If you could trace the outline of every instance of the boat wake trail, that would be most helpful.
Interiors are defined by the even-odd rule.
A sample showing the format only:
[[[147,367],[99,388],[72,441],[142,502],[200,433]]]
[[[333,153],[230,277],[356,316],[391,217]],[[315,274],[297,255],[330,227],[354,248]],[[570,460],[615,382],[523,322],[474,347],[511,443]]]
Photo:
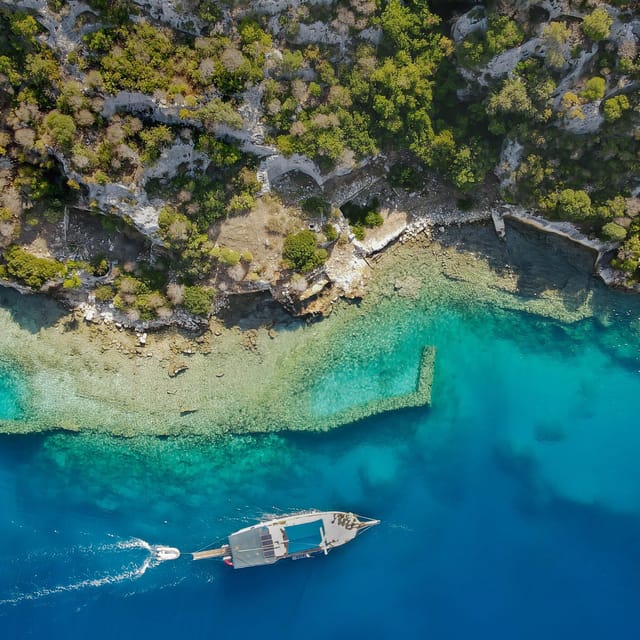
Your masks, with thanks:
[[[18,569],[17,582],[23,581],[27,574],[33,579],[28,589],[17,587],[9,597],[3,597],[0,588],[0,605],[14,605],[22,602],[38,600],[53,595],[116,584],[139,579],[150,569],[160,564],[161,560],[156,557],[153,546],[143,540],[136,538],[107,544],[75,547],[70,549],[65,553],[57,552],[49,554],[32,554],[26,558],[13,560]],[[38,586],[34,585],[41,575],[52,572],[52,568],[56,573],[64,569],[69,578],[50,586],[46,585]],[[78,576],[79,571],[73,571],[73,567],[67,567],[68,564],[76,565],[81,563],[83,576]],[[68,560],[60,565],[61,557]],[[140,551],[144,551],[144,557],[140,558]],[[96,564],[103,565],[99,569]]]

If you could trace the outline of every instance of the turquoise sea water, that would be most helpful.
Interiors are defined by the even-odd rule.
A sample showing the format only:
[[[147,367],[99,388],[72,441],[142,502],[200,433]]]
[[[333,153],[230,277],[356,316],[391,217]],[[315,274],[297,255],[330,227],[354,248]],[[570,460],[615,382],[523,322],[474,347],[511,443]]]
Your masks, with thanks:
[[[362,398],[350,398],[349,389],[357,385],[371,395],[402,392],[414,377],[423,345],[432,344],[438,348],[432,407],[390,413],[325,434],[233,437],[221,444],[194,439],[119,440],[97,435],[53,435],[3,438],[0,445],[0,635],[7,638],[239,638],[260,636],[286,638],[640,638],[640,420],[640,345],[633,330],[639,317],[635,299],[620,297],[605,326],[590,320],[569,326],[522,313],[500,311],[481,305],[407,309],[372,320],[368,340],[374,346],[364,362],[344,363],[340,371],[326,372],[312,394],[316,411],[330,413]],[[146,545],[157,542],[195,551],[262,517],[311,507],[351,510],[383,520],[381,525],[328,557],[236,572],[214,561],[193,563],[185,558],[154,567]],[[0,413],[18,412],[20,381],[4,373],[0,391]],[[366,386],[359,378],[383,371]],[[363,340],[361,333],[343,339]]]

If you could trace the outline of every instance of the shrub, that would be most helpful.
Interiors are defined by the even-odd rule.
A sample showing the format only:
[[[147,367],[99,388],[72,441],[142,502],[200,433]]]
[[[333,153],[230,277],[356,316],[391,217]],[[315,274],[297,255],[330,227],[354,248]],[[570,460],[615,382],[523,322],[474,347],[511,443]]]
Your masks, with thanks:
[[[542,201],[542,207],[553,212],[560,217],[576,220],[583,220],[593,215],[593,209],[591,200],[588,194],[584,190],[565,189],[556,193],[552,193]]]
[[[211,310],[212,301],[215,294],[215,290],[200,286],[185,286],[183,294],[182,305],[188,312],[198,315],[207,315]]]
[[[365,215],[364,222],[365,226],[370,228],[375,227],[381,226],[384,221],[382,216],[378,211],[371,210]]]
[[[330,223],[326,223],[323,227],[323,232],[328,242],[335,242],[338,238],[338,231],[334,225]]]
[[[157,314],[158,309],[167,306],[167,301],[158,291],[152,291],[147,293],[142,293],[136,296],[134,305],[140,314],[140,318],[146,320],[154,318]]]
[[[399,163],[394,165],[390,170],[388,176],[389,183],[393,186],[401,187],[408,190],[418,189],[423,186],[423,179],[419,171],[410,165],[403,164]]]
[[[634,275],[637,271],[640,264],[640,236],[632,236],[626,239],[618,251],[617,257],[612,261],[612,265],[615,268],[620,269]]]
[[[241,253],[240,258],[241,262],[245,264],[249,264],[253,261],[253,257],[252,253],[248,250],[245,250]]]
[[[75,122],[71,116],[60,113],[56,111],[51,111],[45,118],[44,122],[55,144],[65,149],[70,148],[73,142],[75,136],[76,130]]]
[[[93,258],[90,263],[91,271],[94,276],[98,277],[103,276],[107,274],[109,270],[109,263],[104,255],[100,255]]]
[[[184,292],[185,286],[174,282],[167,284],[166,291],[167,297],[172,304],[176,305],[181,304],[184,298]]]
[[[599,100],[605,95],[606,85],[604,78],[598,77],[593,77],[586,82],[585,89],[581,92],[581,97],[588,102]]]
[[[608,240],[621,242],[626,238],[627,234],[627,230],[622,226],[614,222],[609,222],[602,227],[601,233],[602,237]]]
[[[568,26],[563,22],[551,22],[544,27],[542,36],[546,49],[546,61],[552,68],[559,69],[566,63],[565,47],[571,36],[571,32]]]
[[[233,266],[237,265],[240,261],[241,256],[239,252],[230,248],[225,247],[220,249],[218,259],[220,263],[226,266]]]
[[[582,31],[587,37],[596,42],[605,39],[609,36],[611,27],[613,20],[607,11],[602,8],[597,8],[590,14],[585,17],[581,25]]]
[[[463,66],[470,67],[482,65],[498,54],[521,43],[524,37],[524,33],[518,23],[508,17],[495,14],[488,17],[488,27],[486,33],[482,35],[477,32],[471,33],[458,47],[456,52],[458,59]]]
[[[621,118],[624,112],[629,109],[630,105],[627,96],[621,94],[605,101],[603,107],[604,118],[608,122],[613,122]]]
[[[58,278],[64,275],[65,271],[65,265],[56,260],[34,256],[17,245],[12,245],[6,250],[5,255],[6,266],[8,274],[35,290],[39,290],[46,281]]]
[[[301,206],[304,212],[311,216],[325,216],[329,214],[331,207],[330,203],[320,196],[310,196],[302,201]]]
[[[173,139],[173,135],[170,129],[165,125],[161,124],[141,131],[139,135],[145,147],[142,159],[146,162],[154,162],[160,157],[161,149],[165,147],[171,143]]]
[[[78,273],[74,271],[72,275],[64,279],[63,284],[63,289],[71,289],[80,288],[82,285],[82,281]]]
[[[323,264],[327,256],[326,251],[316,248],[316,236],[311,230],[304,230],[297,233],[289,235],[285,238],[283,252],[283,257],[290,268],[300,271],[309,271]]]
[[[232,196],[227,206],[227,210],[229,214],[245,213],[251,210],[255,205],[255,199],[253,195],[247,192],[243,192]]]
[[[351,225],[351,229],[355,237],[359,241],[363,241],[366,235],[366,231],[363,224],[354,224],[356,225]]]
[[[112,299],[114,295],[114,292],[112,287],[108,285],[103,285],[98,287],[94,291],[94,295],[96,300],[100,302],[106,302]]]

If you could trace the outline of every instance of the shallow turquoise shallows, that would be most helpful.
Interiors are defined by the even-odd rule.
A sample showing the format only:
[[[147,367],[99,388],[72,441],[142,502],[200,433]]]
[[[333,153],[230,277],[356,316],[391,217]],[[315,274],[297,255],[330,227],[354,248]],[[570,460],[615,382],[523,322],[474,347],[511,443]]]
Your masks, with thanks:
[[[437,346],[433,407],[393,412],[325,434],[236,437],[215,445],[193,439],[121,440],[95,435],[52,435],[2,439],[0,453],[0,638],[345,638],[637,639],[640,635],[640,361],[637,336],[638,311],[632,298],[621,298],[606,327],[591,320],[568,326],[524,314],[477,306],[403,308],[395,315],[382,308],[367,337],[355,332],[351,339],[387,345],[364,362],[343,362],[341,370],[324,372],[311,395],[316,412],[329,414],[355,401],[406,392],[415,377],[423,345]],[[154,566],[147,545],[161,542],[193,552],[267,515],[312,507],[350,510],[383,520],[381,525],[326,557],[236,572],[215,561],[194,563],[186,558]],[[3,415],[18,410],[19,379],[2,378],[0,408]],[[353,387],[366,396],[351,398]]]
[[[21,377],[6,364],[0,361],[0,419],[11,420],[18,419],[22,417],[21,404],[21,399],[24,392],[24,385]]]

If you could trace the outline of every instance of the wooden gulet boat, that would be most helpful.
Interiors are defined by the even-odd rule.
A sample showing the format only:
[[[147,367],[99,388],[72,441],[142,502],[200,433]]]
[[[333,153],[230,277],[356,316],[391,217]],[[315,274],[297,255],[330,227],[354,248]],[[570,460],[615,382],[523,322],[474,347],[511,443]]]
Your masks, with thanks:
[[[211,558],[222,558],[227,565],[237,569],[274,564],[277,561],[288,558],[295,560],[321,554],[327,555],[333,548],[344,545],[365,530],[380,523],[379,520],[364,518],[353,513],[336,511],[309,511],[280,517],[244,528],[228,536],[228,543],[214,549],[196,552],[192,554],[194,560],[201,560]]]

